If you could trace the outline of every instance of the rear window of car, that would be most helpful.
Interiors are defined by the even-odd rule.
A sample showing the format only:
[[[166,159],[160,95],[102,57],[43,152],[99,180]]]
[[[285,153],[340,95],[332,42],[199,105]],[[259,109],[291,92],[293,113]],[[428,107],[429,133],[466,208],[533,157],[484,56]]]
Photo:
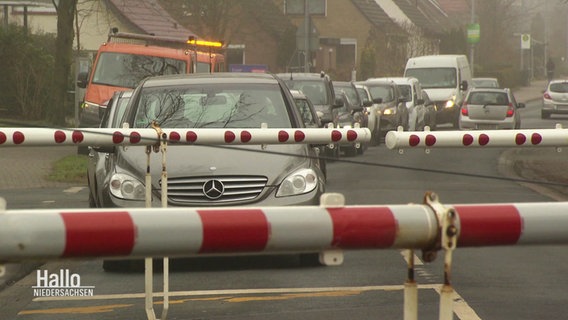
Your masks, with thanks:
[[[469,104],[480,105],[502,105],[509,104],[508,94],[504,92],[472,92],[469,97],[467,101]]]
[[[154,120],[163,128],[260,128],[264,122],[268,127],[279,128],[288,128],[292,127],[289,113],[282,93],[278,86],[251,84],[241,84],[237,85],[225,84],[221,85],[213,84],[203,85],[171,87],[155,87],[143,89],[140,95],[133,124],[135,128],[149,128]]]
[[[314,105],[329,105],[331,101],[328,101],[328,94],[326,90],[325,82],[318,80],[285,80],[285,81],[290,90],[298,90],[304,93],[310,100]]]
[[[563,82],[561,83],[551,83],[550,86],[549,90],[553,92],[568,93],[568,82]]]

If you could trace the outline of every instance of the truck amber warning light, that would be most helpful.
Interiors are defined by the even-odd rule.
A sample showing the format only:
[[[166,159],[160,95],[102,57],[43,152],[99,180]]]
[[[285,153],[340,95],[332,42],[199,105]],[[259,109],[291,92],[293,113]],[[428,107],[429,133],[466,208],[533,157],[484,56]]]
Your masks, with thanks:
[[[219,48],[223,46],[223,43],[222,42],[212,41],[200,40],[194,39],[190,39],[186,42],[191,45],[214,47]]]

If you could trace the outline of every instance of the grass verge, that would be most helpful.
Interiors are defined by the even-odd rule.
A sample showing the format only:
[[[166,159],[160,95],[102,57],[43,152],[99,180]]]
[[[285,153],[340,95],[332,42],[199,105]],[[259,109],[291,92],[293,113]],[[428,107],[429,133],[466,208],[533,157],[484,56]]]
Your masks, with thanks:
[[[59,160],[54,163],[51,173],[47,177],[49,181],[66,182],[73,183],[77,182],[82,183],[86,183],[87,179],[87,171],[88,157],[84,155],[70,155]]]

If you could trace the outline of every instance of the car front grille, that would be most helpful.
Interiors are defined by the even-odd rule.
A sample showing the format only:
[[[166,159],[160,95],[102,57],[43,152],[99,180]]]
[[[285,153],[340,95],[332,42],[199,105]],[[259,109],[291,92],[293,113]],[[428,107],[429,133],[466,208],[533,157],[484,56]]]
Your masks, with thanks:
[[[204,177],[188,177],[168,178],[168,202],[174,205],[185,206],[209,204],[219,203],[217,204],[248,201],[253,200],[258,197],[266,185],[268,180],[267,177],[261,176],[206,176]]]

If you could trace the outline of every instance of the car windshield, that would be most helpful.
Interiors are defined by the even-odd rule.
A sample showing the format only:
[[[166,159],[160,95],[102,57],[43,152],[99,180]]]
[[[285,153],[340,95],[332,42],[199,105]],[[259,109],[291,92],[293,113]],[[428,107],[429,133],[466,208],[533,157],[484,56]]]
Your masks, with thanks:
[[[394,91],[392,86],[388,86],[374,85],[376,86],[370,85],[369,84],[368,89],[373,100],[379,98],[381,98],[383,103],[394,101],[395,97]]]
[[[399,84],[398,86],[401,97],[403,97],[408,101],[412,101],[411,87],[412,86],[408,85]]]
[[[427,89],[432,88],[456,88],[457,84],[457,77],[455,68],[414,68],[410,69],[407,69],[405,73],[405,77],[414,77],[418,79],[422,86],[422,87]]]
[[[285,80],[285,81],[290,90],[298,90],[304,93],[310,100],[314,105],[326,105],[330,104],[326,90],[324,82],[319,80]]]
[[[180,74],[185,73],[187,64],[185,61],[161,57],[123,53],[103,52],[99,57],[94,73],[92,82],[96,84],[108,85],[127,88],[133,88],[142,80],[150,76],[176,74]]]
[[[308,100],[300,98],[296,99],[295,98],[295,102],[298,110],[302,118],[302,119],[306,125],[314,125],[316,122],[312,113]]]
[[[144,89],[140,96],[134,122],[134,128],[149,128],[154,120],[162,127],[169,128],[260,128],[263,123],[272,128],[288,128],[292,126],[282,94],[278,86],[270,85],[217,84],[182,86],[153,87]]]
[[[469,104],[480,105],[505,105],[509,103],[509,100],[507,94],[503,92],[471,92],[467,101]]]
[[[564,82],[560,83],[554,83],[550,84],[550,91],[554,92],[567,93],[568,93],[568,82]]]
[[[366,90],[363,88],[357,88],[357,92],[358,92],[360,99],[361,97],[362,102],[365,102],[370,101],[369,97]]]
[[[360,99],[356,90],[353,86],[349,85],[338,85],[337,88],[341,90],[346,94],[349,99],[349,101],[355,104],[359,103]]]

